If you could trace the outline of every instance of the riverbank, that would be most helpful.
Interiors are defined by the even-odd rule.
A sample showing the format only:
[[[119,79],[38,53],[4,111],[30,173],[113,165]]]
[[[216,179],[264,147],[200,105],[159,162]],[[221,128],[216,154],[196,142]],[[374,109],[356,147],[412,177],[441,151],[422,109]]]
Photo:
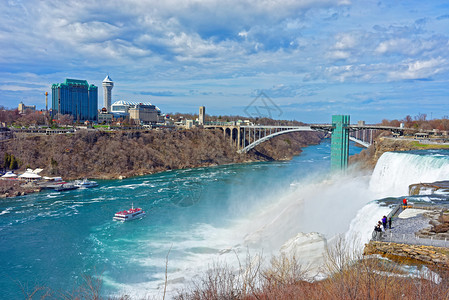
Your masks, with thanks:
[[[41,188],[37,186],[32,184],[28,184],[21,181],[15,180],[0,180],[0,199],[3,198],[21,196],[41,191]]]
[[[119,179],[156,173],[169,170],[193,168],[239,163],[275,160],[288,160],[302,152],[301,148],[311,145],[320,143],[324,134],[316,132],[302,132],[286,134],[270,140],[258,146],[249,153],[239,154],[235,146],[229,144],[229,139],[224,136],[222,131],[216,130],[194,129],[190,130],[159,130],[116,132],[92,131],[80,131],[73,134],[46,136],[18,136],[4,145],[0,154],[0,160],[4,160],[6,154],[14,156],[20,163],[20,171],[29,168],[43,168],[42,176],[59,176],[66,180],[73,180],[82,178],[105,179]],[[16,185],[12,185],[13,190],[8,192],[9,195],[17,195]]]

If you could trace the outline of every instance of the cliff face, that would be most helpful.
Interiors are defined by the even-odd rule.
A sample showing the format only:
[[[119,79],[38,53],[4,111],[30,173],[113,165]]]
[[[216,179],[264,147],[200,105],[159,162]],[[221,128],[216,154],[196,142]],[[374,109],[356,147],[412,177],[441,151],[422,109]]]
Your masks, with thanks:
[[[407,151],[419,149],[424,149],[416,145],[413,141],[390,138],[385,137],[381,137],[376,139],[370,147],[366,149],[362,150],[360,154],[353,155],[349,160],[350,164],[356,163],[360,165],[361,168],[368,169],[374,169],[375,165],[384,152],[399,151]]]
[[[70,135],[65,134],[49,136],[19,136],[4,145],[0,154],[1,165],[6,153],[14,155],[20,162],[21,169],[30,168],[43,168],[45,175],[61,176],[67,180],[84,177],[93,178],[114,178],[141,175],[167,170],[252,161],[290,158],[300,153],[302,147],[320,142],[320,135],[316,133],[297,133],[279,136],[258,146],[256,150],[248,154],[238,154],[236,148],[230,145],[229,138],[225,138],[222,131],[216,130],[192,129],[194,130],[174,130],[170,131],[154,130],[145,132],[133,131],[114,132],[94,131],[80,131]],[[270,151],[274,147],[279,151]]]

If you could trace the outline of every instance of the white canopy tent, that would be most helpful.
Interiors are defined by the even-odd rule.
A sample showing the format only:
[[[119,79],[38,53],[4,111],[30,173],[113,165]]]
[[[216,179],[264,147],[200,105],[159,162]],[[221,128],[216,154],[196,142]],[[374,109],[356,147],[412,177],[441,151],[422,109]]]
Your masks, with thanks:
[[[27,170],[26,172],[18,176],[20,178],[24,179],[33,180],[40,179],[41,177],[40,175],[30,172]]]
[[[3,178],[17,178],[15,177],[19,176],[11,171],[8,172],[2,176],[0,177]]]

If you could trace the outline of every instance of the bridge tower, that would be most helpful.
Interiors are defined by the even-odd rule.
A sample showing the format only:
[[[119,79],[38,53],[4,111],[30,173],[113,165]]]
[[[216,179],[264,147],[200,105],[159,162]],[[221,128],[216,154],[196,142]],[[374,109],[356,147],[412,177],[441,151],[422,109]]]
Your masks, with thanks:
[[[348,164],[349,148],[349,133],[350,115],[332,115],[332,127],[331,150],[331,171],[337,171],[346,169]]]

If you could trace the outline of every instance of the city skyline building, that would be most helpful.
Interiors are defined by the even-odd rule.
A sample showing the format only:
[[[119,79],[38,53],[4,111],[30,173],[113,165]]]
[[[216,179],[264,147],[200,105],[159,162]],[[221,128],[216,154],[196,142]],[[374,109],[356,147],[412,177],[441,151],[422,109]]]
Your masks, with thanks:
[[[200,106],[199,111],[198,124],[200,125],[204,125],[205,123],[205,114],[206,114],[205,110],[205,106]]]
[[[72,115],[75,121],[97,121],[98,115],[98,87],[92,84],[88,84],[87,80],[66,79],[65,82],[52,85],[52,114],[53,118],[57,114],[67,114]]]
[[[114,102],[111,106],[111,112],[116,119],[120,118],[124,119],[128,117],[138,122],[139,123],[146,124],[159,122],[161,118],[164,119],[159,108],[149,102],[134,102],[121,100]]]
[[[18,106],[18,110],[20,114],[24,114],[28,111],[32,112],[36,111],[36,105],[26,105],[21,101]]]
[[[114,86],[114,84],[111,78],[110,78],[108,74],[104,80],[103,80],[102,84],[104,91],[104,107],[108,110],[106,111],[111,112],[112,94],[112,89]]]

